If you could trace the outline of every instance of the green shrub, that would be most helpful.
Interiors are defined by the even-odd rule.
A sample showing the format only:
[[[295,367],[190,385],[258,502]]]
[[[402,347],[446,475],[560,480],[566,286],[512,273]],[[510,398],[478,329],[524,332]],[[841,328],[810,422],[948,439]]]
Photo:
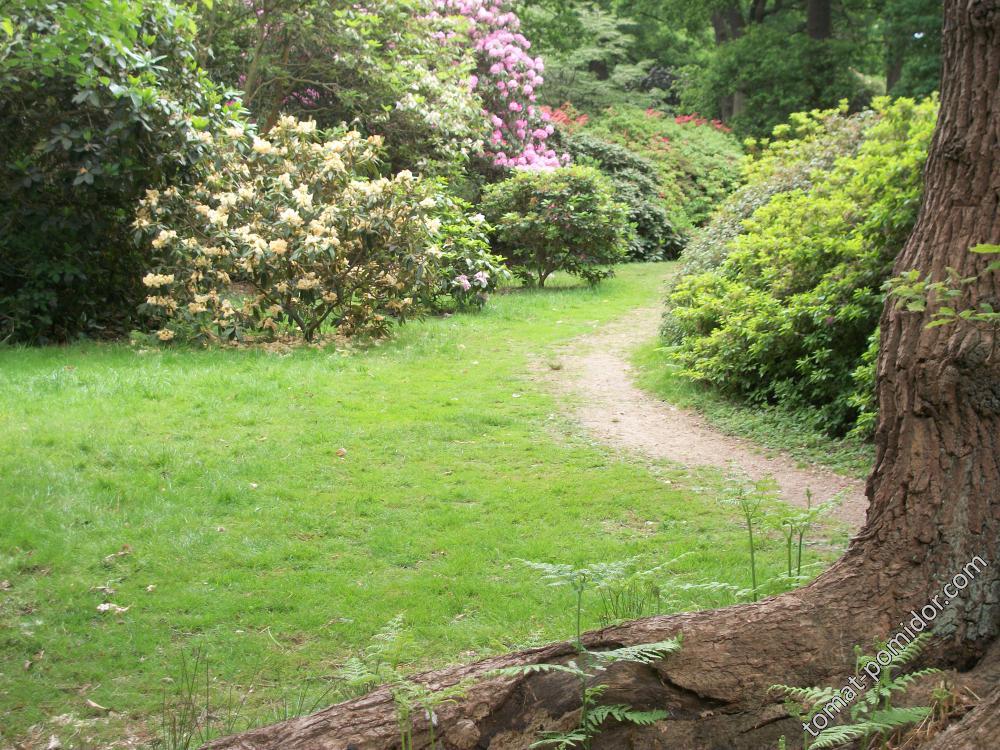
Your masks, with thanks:
[[[134,205],[144,190],[180,176],[206,152],[206,130],[229,117],[233,108],[196,65],[193,24],[186,12],[166,0],[139,0],[127,3],[104,0],[22,0],[5,20],[6,29],[0,32],[0,127],[3,139],[0,174],[0,339],[43,342],[63,340],[86,334],[126,332],[142,293],[138,280],[145,259],[132,242],[130,224]]]
[[[212,166],[190,190],[150,191],[139,210],[136,227],[152,235],[159,262],[142,280],[150,290],[144,309],[161,327],[157,337],[166,342],[176,337],[224,340],[273,335],[292,329],[309,342],[327,325],[344,334],[385,335],[393,319],[402,320],[420,312],[419,300],[433,291],[440,252],[428,251],[441,229],[441,220],[431,215],[436,206],[432,184],[403,171],[391,178],[376,177],[380,138],[363,138],[358,132],[323,132],[315,124],[284,117],[262,138],[236,127],[218,137]]]
[[[795,190],[810,191],[815,177],[822,178],[834,165],[838,158],[855,155],[870,126],[878,117],[870,110],[849,116],[846,101],[839,108],[792,114],[788,123],[776,127],[771,138],[758,141],[753,139],[746,141],[751,156],[744,163],[744,184],[719,206],[707,224],[696,232],[684,250],[681,265],[680,277],[715,268],[724,260],[734,239],[743,231],[743,222],[779,193]]]
[[[587,123],[583,131],[594,137],[621,145],[652,163],[658,176],[659,190],[672,225],[679,231],[703,224],[716,206],[738,185],[743,152],[739,143],[721,123],[708,121],[695,116],[671,116],[655,110],[645,110],[635,107],[610,108]]]
[[[564,143],[575,163],[596,165],[614,184],[616,200],[628,206],[628,219],[637,229],[629,245],[628,256],[630,260],[645,261],[675,258],[683,246],[682,237],[674,230],[660,197],[656,170],[649,161],[620,145],[583,133],[566,136]]]
[[[868,384],[854,377],[870,344],[884,300],[883,285],[915,220],[922,189],[922,170],[935,121],[936,101],[882,100],[876,102],[876,117],[855,154],[839,157],[829,171],[810,174],[807,187],[777,192],[744,221],[740,233],[728,242],[724,259],[716,268],[682,278],[670,294],[668,334],[687,373],[728,393],[757,402],[777,402],[812,412],[815,424],[838,435],[855,425]],[[781,149],[794,151],[786,142]]]
[[[541,287],[554,271],[560,270],[581,277],[592,285],[613,274],[612,266],[624,260],[633,231],[624,205],[615,201],[613,185],[597,170],[583,165],[550,170],[518,170],[510,178],[486,188],[481,207],[493,227],[494,246],[507,260],[513,272],[526,283],[536,283]]]
[[[450,297],[454,307],[466,309],[481,307],[500,283],[511,278],[502,258],[492,253],[489,237],[491,228],[482,214],[472,213],[472,205],[447,193],[444,185],[440,184],[441,192],[436,196],[433,218],[440,222],[436,243],[427,251],[433,256],[439,253],[437,269],[437,282],[428,301],[429,307],[443,309],[442,299]]]
[[[877,420],[876,377],[876,370],[879,348],[880,330],[877,326],[870,336],[868,346],[860,357],[858,365],[852,374],[854,387],[848,398],[850,404],[858,413],[850,434],[863,439],[871,438],[874,434]]]
[[[477,62],[464,30],[464,21],[456,16],[436,17],[431,0],[368,0],[363,4],[342,0],[217,0],[199,6],[202,45],[214,51],[206,65],[214,77],[246,91],[245,101],[264,131],[283,113],[317,121],[321,129],[347,122],[365,134],[380,134],[386,138],[386,158],[392,171],[409,168],[424,174],[457,174],[487,136],[487,120],[482,113],[482,103],[469,84]]]

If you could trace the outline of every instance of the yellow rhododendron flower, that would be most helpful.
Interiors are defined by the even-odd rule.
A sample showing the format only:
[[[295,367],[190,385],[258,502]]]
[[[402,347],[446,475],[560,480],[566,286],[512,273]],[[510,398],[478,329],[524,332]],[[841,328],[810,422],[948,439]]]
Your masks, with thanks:
[[[169,285],[173,283],[175,278],[173,274],[166,274],[164,275],[149,273],[142,280],[144,285],[151,288],[156,288]]]
[[[288,244],[286,240],[282,239],[276,239],[268,242],[268,249],[277,255],[284,255],[288,249]]]
[[[305,277],[299,279],[296,283],[296,288],[300,290],[309,290],[320,286],[320,281],[312,272]]]

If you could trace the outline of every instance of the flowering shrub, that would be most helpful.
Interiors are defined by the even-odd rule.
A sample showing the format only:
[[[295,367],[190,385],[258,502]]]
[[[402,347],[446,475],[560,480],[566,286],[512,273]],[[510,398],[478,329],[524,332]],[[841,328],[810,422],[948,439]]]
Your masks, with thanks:
[[[692,123],[696,126],[710,126],[716,130],[726,133],[732,132],[732,129],[727,126],[718,119],[710,119],[702,117],[696,112],[692,114],[674,116],[674,120],[675,124],[682,125]],[[646,109],[647,116],[658,116],[658,113],[652,109]]]
[[[441,296],[450,296],[459,308],[481,307],[499,284],[511,277],[502,258],[492,253],[489,241],[490,226],[482,214],[473,214],[469,203],[442,192],[437,198],[433,216],[440,222],[436,245],[429,250],[429,254],[438,256],[438,283],[430,302],[433,307],[440,307]]]
[[[471,79],[471,87],[481,96],[485,108],[483,113],[489,120],[492,130],[485,151],[497,167],[554,168],[568,161],[567,155],[560,156],[545,143],[555,128],[536,104],[538,87],[543,83],[544,64],[541,57],[533,57],[528,53],[531,43],[519,31],[521,22],[506,0],[434,0],[439,14],[459,14],[469,19],[468,33],[479,59],[478,74]]]
[[[569,102],[565,102],[558,108],[554,109],[543,105],[541,109],[543,116],[547,116],[550,122],[554,123],[557,127],[568,133],[573,133],[588,123],[591,118],[585,113],[581,113]]]
[[[679,122],[654,109],[646,110],[635,107],[616,107],[607,109],[585,126],[582,132],[623,146],[651,161],[657,171],[662,197],[672,224],[679,230],[688,230],[705,222],[716,205],[738,185],[743,154],[740,144],[731,134],[714,127],[699,126],[693,119]]]
[[[131,217],[135,204],[145,190],[182,177],[207,151],[206,132],[239,115],[239,106],[198,67],[191,16],[185,8],[168,0],[138,0],[126,3],[103,0],[22,0],[3,4],[0,34],[0,132],[4,133],[0,159],[0,340],[52,342],[88,335],[104,336],[128,331],[143,292],[138,278],[148,259],[132,243]]]
[[[150,232],[162,262],[142,279],[149,294],[143,309],[162,324],[157,336],[166,341],[180,334],[204,338],[234,339],[256,334],[272,335],[293,325],[308,342],[327,323],[345,334],[385,335],[392,319],[403,320],[419,311],[418,298],[426,296],[435,281],[436,258],[427,248],[441,227],[441,220],[429,215],[437,203],[431,195],[433,186],[404,170],[391,179],[374,177],[382,139],[373,136],[365,140],[358,132],[322,132],[312,123],[284,116],[264,138],[234,127],[216,140],[216,160],[203,179],[187,191],[150,191],[138,210],[137,227]]]
[[[478,151],[487,134],[481,103],[469,85],[477,60],[464,35],[465,19],[433,13],[433,0],[218,0],[200,7],[203,44],[214,52],[208,63],[216,77],[241,86],[257,120],[265,131],[282,113],[315,120],[321,128],[349,122],[366,134],[382,134],[386,140],[386,159],[393,169],[412,168],[424,174],[454,174],[461,170],[469,155]]]
[[[542,287],[553,271],[560,270],[580,277],[593,284],[614,274],[611,266],[624,260],[633,229],[629,223],[626,206],[615,201],[613,185],[593,167],[573,166],[549,171],[535,170],[520,170],[507,180],[490,186],[485,190],[482,209],[494,227],[494,245],[508,261],[514,273],[526,283],[536,283]]]

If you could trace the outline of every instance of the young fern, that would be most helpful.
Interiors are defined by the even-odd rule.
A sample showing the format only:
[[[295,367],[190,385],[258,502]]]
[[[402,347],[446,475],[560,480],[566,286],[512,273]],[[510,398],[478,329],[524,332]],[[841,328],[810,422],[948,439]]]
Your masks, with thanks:
[[[343,692],[347,695],[361,695],[381,685],[388,685],[395,705],[401,750],[413,750],[414,717],[422,714],[427,724],[432,748],[436,747],[435,730],[437,719],[435,709],[442,704],[449,702],[464,693],[467,683],[462,682],[444,689],[433,690],[421,684],[408,680],[398,668],[402,653],[409,644],[402,615],[398,615],[381,628],[372,638],[368,646],[361,652],[347,659],[335,674],[344,684]]]
[[[597,660],[605,663],[628,662],[646,664],[651,664],[664,658],[668,655],[680,650],[682,643],[682,636],[678,634],[676,638],[658,642],[624,647],[608,651],[587,652]]]
[[[405,634],[404,620],[402,615],[397,615],[379,630],[372,638],[368,646],[361,652],[348,658],[334,675],[344,684],[344,692],[349,696],[363,695],[378,686],[400,678],[397,668],[401,655],[408,644]]]
[[[840,747],[858,741],[866,748],[875,737],[884,743],[889,737],[907,727],[922,721],[933,712],[929,707],[896,707],[892,705],[893,693],[904,693],[917,679],[940,672],[932,667],[904,674],[895,674],[920,656],[931,637],[931,633],[922,633],[896,651],[890,663],[884,666],[873,656],[865,654],[857,647],[855,684],[864,674],[871,677],[871,671],[865,668],[875,664],[879,665],[874,684],[856,697],[852,691],[845,698],[844,691],[831,687],[796,687],[785,685],[774,685],[770,689],[786,698],[788,712],[803,722],[803,749],[808,750],[823,750]],[[848,710],[849,723],[824,727],[817,733],[807,727],[822,713],[830,720],[847,707],[853,701]],[[884,649],[887,644],[879,644],[879,649]]]
[[[569,674],[577,680],[581,709],[578,725],[567,731],[545,732],[529,747],[562,750],[573,748],[589,750],[592,741],[600,732],[605,722],[610,719],[642,726],[647,726],[667,717],[667,712],[660,710],[639,710],[624,704],[602,704],[600,698],[608,687],[604,684],[591,684],[614,663],[625,662],[650,665],[681,649],[681,637],[653,643],[633,645],[602,651],[592,651],[584,646],[582,640],[581,618],[583,594],[589,585],[607,586],[628,576],[634,564],[634,559],[619,562],[598,564],[580,568],[564,565],[521,561],[532,569],[542,573],[542,580],[553,586],[571,586],[575,593],[576,629],[574,644],[579,659],[562,664],[532,664],[498,669],[490,674],[500,676],[518,676],[554,672]]]
[[[908,708],[893,708],[887,711],[876,711],[867,720],[848,725],[830,727],[819,734],[815,741],[808,745],[808,750],[826,750],[839,747],[860,740],[867,740],[873,737],[887,737],[897,730],[920,722],[930,714],[931,709],[927,707],[912,707]]]

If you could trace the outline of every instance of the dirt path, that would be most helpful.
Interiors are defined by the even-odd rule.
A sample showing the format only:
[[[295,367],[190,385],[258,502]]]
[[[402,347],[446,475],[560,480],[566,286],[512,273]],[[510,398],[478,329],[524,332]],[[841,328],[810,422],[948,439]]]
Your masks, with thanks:
[[[863,523],[867,506],[863,483],[820,468],[801,468],[793,458],[779,454],[769,458],[748,441],[721,433],[695,412],[675,407],[640,390],[632,381],[629,357],[635,347],[655,337],[661,311],[658,307],[638,310],[574,341],[559,352],[558,361],[562,366],[557,371],[539,362],[543,376],[556,390],[574,398],[576,419],[597,438],[612,445],[657,459],[665,459],[692,467],[714,467],[735,471],[755,480],[771,476],[776,480],[783,500],[795,505],[804,505],[806,487],[819,502],[844,490],[844,501],[833,515],[856,529]]]

